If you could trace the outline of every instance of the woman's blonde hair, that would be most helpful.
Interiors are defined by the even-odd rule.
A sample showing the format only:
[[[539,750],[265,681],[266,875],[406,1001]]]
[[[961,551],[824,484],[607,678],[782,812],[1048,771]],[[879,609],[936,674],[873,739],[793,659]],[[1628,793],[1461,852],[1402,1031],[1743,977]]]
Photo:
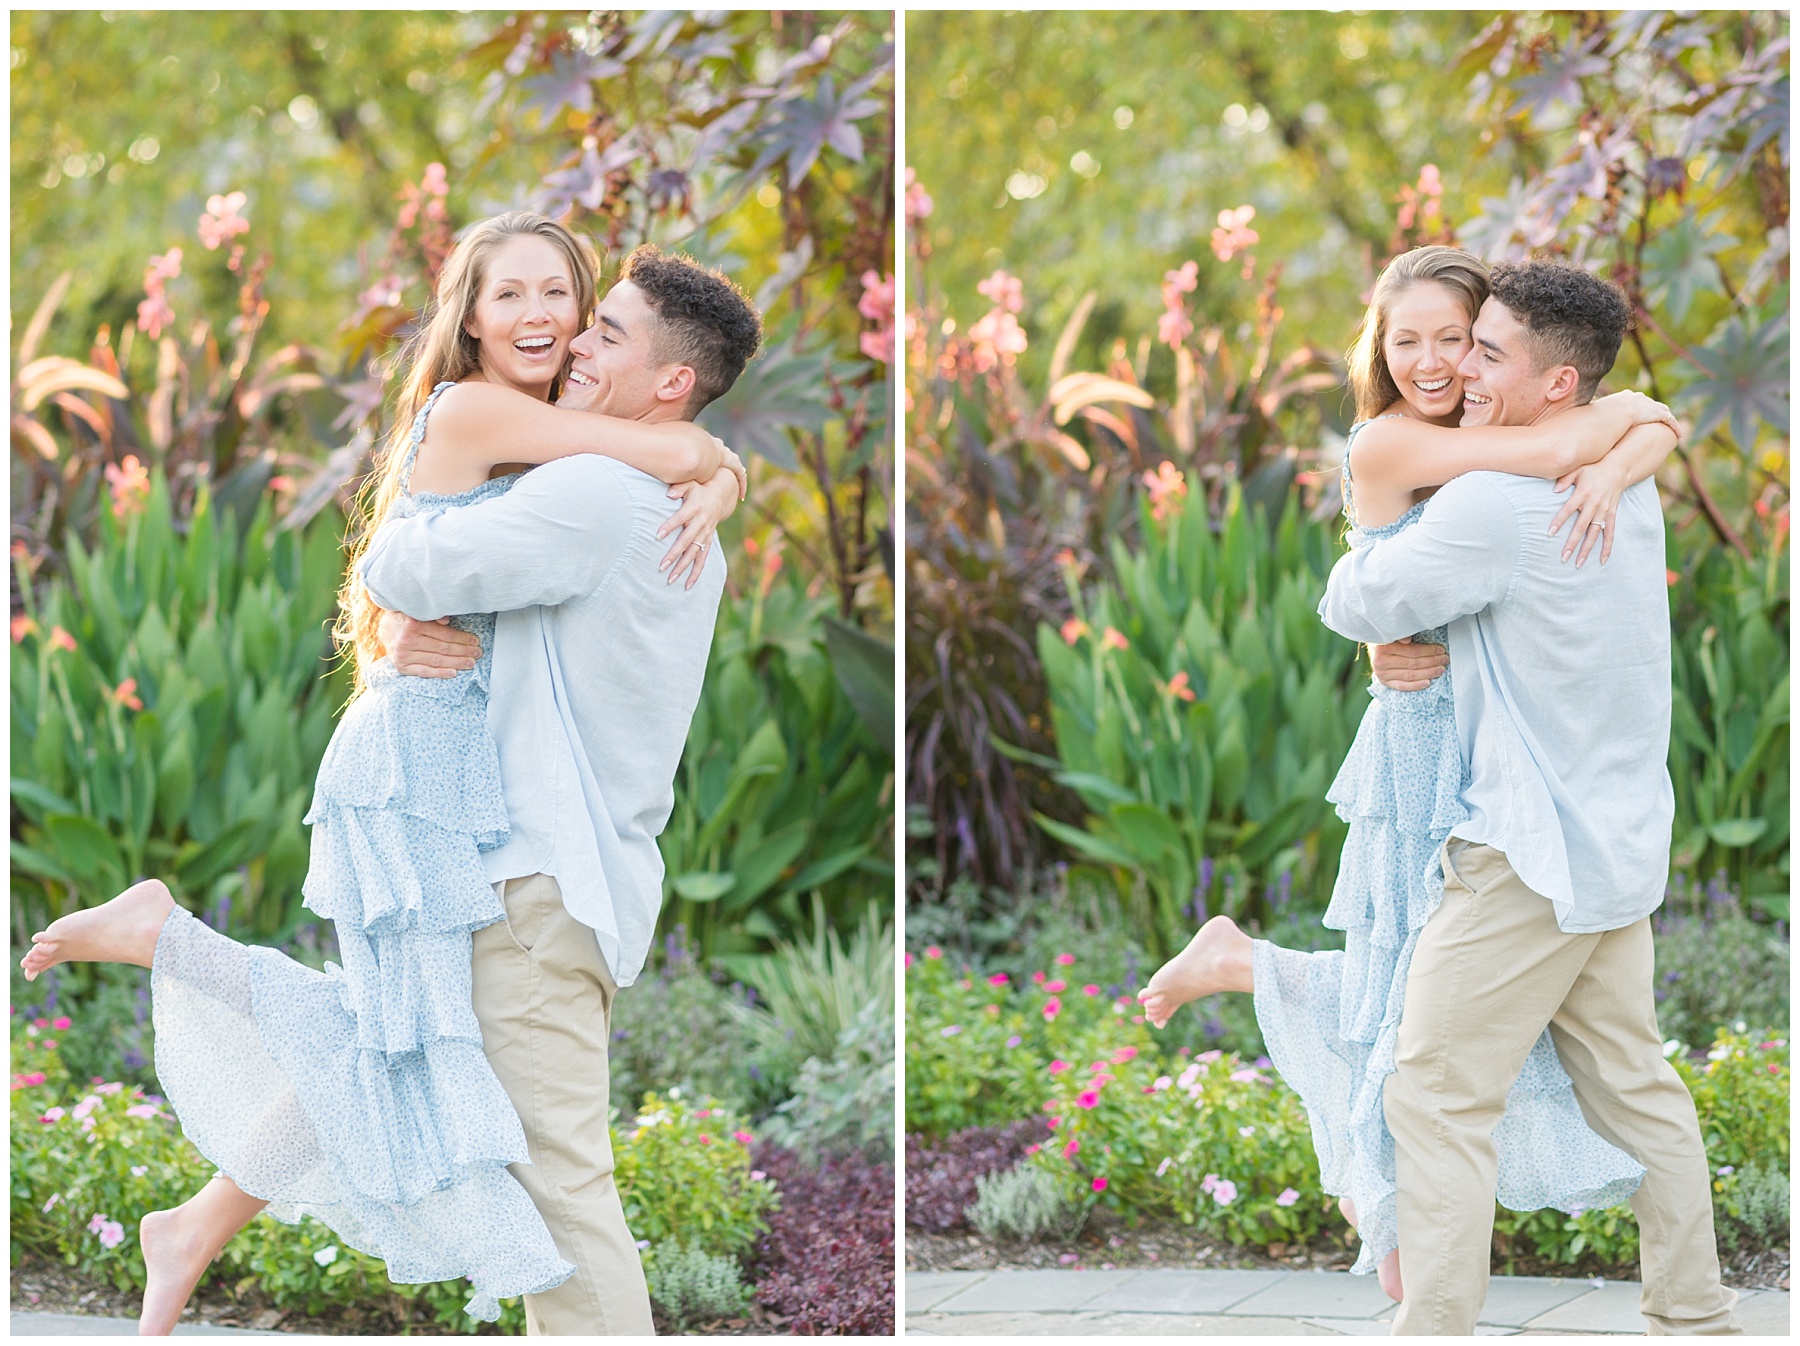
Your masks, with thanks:
[[[364,689],[367,672],[382,652],[376,628],[382,611],[372,602],[356,571],[371,539],[401,495],[400,475],[410,443],[413,421],[438,383],[461,381],[480,369],[479,342],[465,331],[485,281],[489,258],[512,238],[533,235],[544,238],[564,253],[576,292],[580,327],[590,323],[595,304],[599,263],[592,246],[555,221],[531,212],[513,211],[481,221],[467,228],[448,256],[433,297],[421,315],[417,329],[401,353],[401,366],[407,369],[391,430],[354,502],[346,573],[339,592],[339,616],[332,632],[341,649],[347,647],[354,664],[356,695]],[[560,392],[561,374],[551,389],[552,401]]]
[[[1486,265],[1479,258],[1461,248],[1433,245],[1410,250],[1391,260],[1375,283],[1368,306],[1347,359],[1350,386],[1356,401],[1356,418],[1360,421],[1375,417],[1402,397],[1389,368],[1384,351],[1388,309],[1397,297],[1417,283],[1430,281],[1443,285],[1461,300],[1472,323],[1489,293]]]

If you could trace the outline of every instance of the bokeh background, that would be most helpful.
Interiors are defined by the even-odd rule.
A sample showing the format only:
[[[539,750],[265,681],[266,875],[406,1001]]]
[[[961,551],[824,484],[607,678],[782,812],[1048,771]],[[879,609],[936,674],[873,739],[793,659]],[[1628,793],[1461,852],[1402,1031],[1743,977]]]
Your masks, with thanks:
[[[390,425],[399,351],[460,227],[498,211],[532,206],[589,234],[610,272],[642,240],[680,248],[734,276],[765,311],[767,349],[705,422],[753,461],[751,498],[722,531],[730,580],[663,847],[668,870],[661,948],[642,982],[621,998],[612,1056],[621,1176],[637,1171],[632,1223],[646,1239],[664,1326],[752,1318],[766,1331],[891,1328],[893,985],[893,32],[887,13],[16,12],[12,15],[11,942],[152,873],[219,929],[322,963],[331,937],[300,905],[312,776],[350,687],[328,644],[350,497]],[[143,1282],[132,1220],[204,1181],[166,1117],[126,1115],[134,1090],[156,1091],[145,976],[139,969],[74,967],[13,991],[13,1139],[15,1268],[58,1266],[124,1293]],[[310,1315],[365,1332],[461,1319],[457,1287],[399,1288],[319,1228],[255,1224],[232,1247],[215,1283],[241,1285],[253,1312]],[[798,1260],[824,1212],[858,1211],[838,1255]],[[97,1164],[78,1127],[101,1117],[114,1155],[153,1163]],[[121,1087],[79,1110],[87,1079]],[[641,1108],[670,1126],[632,1129]]]
[[[1545,254],[1591,268],[1625,288],[1638,318],[1607,387],[1642,389],[1676,407],[1691,431],[1660,473],[1675,654],[1671,769],[1678,801],[1668,900],[1658,918],[1658,1001],[1665,1036],[1698,1078],[1740,1068],[1781,1083],[1789,1008],[1789,82],[1787,16],[1776,13],[927,13],[908,16],[906,385],[908,1121],[922,1230],[1039,1231],[1030,1200],[1068,1227],[1088,1218],[1191,1220],[1222,1244],[1330,1249],[1344,1227],[1314,1200],[1316,1170],[1297,1115],[1274,1125],[1282,1150],[1174,1115],[1197,1086],[1222,1116],[1249,1105],[1234,1071],[1216,1063],[1218,1093],[1185,1067],[1222,1051],[1250,1070],[1263,1047],[1246,997],[1216,997],[1153,1038],[1131,1016],[1130,992],[1210,914],[1222,912],[1286,944],[1318,948],[1345,828],[1324,798],[1366,705],[1367,662],[1314,615],[1343,534],[1337,471],[1352,410],[1342,362],[1376,273],[1392,255],[1426,242],[1458,242],[1491,260]],[[1702,1115],[1743,1149],[1716,1153],[1720,1237],[1786,1258],[1786,1085]],[[1496,1257],[1625,1272],[1636,1244],[1628,1214],[1500,1216]],[[1092,1059],[1147,1089],[1104,1089],[1075,1067]],[[975,1175],[1013,1173],[978,1202]],[[1033,1116],[1059,1108],[1055,1145]],[[1234,1179],[1230,1203],[1200,1181]]]

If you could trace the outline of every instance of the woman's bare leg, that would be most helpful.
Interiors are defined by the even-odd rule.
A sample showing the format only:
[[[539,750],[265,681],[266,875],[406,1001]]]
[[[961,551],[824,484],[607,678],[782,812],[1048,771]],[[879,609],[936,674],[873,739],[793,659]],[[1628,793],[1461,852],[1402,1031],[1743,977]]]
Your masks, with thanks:
[[[50,967],[65,961],[116,962],[151,967],[162,925],[175,904],[164,882],[150,878],[132,886],[103,905],[67,914],[32,936],[33,946],[20,962],[29,981]]]
[[[1208,920],[1181,952],[1162,966],[1138,996],[1151,1023],[1158,1029],[1165,1027],[1178,1007],[1198,998],[1226,991],[1254,992],[1252,941],[1227,916],[1220,915]]]
[[[230,1239],[268,1204],[247,1194],[229,1179],[219,1175],[186,1202],[170,1210],[149,1212],[139,1224],[139,1238],[148,1274],[139,1326],[139,1335],[168,1335],[176,1324],[201,1275]]]

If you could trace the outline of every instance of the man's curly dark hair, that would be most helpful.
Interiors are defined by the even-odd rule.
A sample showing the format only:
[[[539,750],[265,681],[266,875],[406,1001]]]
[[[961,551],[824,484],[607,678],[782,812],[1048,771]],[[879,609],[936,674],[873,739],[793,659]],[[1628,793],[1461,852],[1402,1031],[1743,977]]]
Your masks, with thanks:
[[[1601,378],[1613,367],[1624,335],[1634,325],[1631,305],[1617,287],[1585,270],[1556,262],[1533,260],[1521,263],[1493,265],[1489,273],[1490,295],[1526,325],[1531,356],[1538,371],[1566,364],[1575,367],[1580,377],[1574,401],[1578,406],[1591,400]]]
[[[763,332],[760,316],[741,288],[719,271],[705,267],[684,254],[667,254],[649,243],[636,248],[625,260],[618,279],[636,284],[657,316],[656,353],[663,362],[691,366],[697,378],[685,410],[689,418],[729,389],[758,350]]]

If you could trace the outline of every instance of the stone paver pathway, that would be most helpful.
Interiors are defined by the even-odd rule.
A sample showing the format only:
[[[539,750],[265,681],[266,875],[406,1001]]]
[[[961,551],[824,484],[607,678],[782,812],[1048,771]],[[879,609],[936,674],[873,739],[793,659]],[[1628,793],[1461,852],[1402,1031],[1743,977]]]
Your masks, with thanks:
[[[9,1337],[53,1335],[137,1335],[137,1322],[133,1319],[99,1316],[14,1311],[10,1313]],[[173,1335],[294,1335],[200,1324],[178,1324],[173,1331]]]
[[[1373,1278],[1341,1272],[1301,1272],[1153,1269],[1116,1271],[1028,1270],[986,1272],[910,1272],[905,1277],[907,1335],[1388,1335],[1396,1308]],[[1493,1277],[1476,1335],[1597,1334],[1645,1335],[1647,1325],[1637,1309],[1640,1287],[1635,1283],[1528,1277]],[[1787,1291],[1740,1291],[1738,1315],[1747,1336],[1785,1336],[1791,1334]]]

